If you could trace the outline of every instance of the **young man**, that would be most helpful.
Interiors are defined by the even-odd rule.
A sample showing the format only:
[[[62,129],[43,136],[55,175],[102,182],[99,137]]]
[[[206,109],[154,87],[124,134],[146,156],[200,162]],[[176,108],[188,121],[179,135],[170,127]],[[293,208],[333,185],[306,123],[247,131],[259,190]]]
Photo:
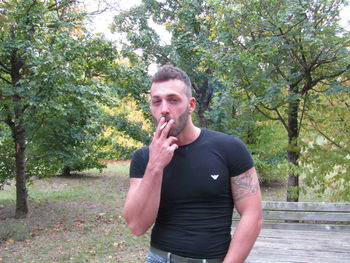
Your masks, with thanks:
[[[143,235],[153,224],[150,252],[145,263],[216,262],[233,263],[244,262],[250,251],[261,229],[262,219],[261,196],[257,174],[251,157],[244,144],[238,139],[222,133],[196,127],[192,122],[191,113],[195,110],[196,100],[192,97],[191,83],[186,73],[179,69],[171,66],[164,66],[153,76],[150,93],[151,97],[151,112],[156,124],[156,128],[151,144],[136,151],[133,157],[130,168],[130,186],[124,207],[123,214],[132,232],[136,235]],[[232,214],[234,205],[241,218],[232,238],[231,233]]]

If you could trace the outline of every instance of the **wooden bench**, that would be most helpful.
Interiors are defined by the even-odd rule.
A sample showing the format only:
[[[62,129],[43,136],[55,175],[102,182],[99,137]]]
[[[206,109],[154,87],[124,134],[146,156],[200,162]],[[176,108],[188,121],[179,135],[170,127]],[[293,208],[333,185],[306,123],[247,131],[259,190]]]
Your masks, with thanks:
[[[308,231],[312,231],[316,230],[321,231],[350,232],[350,203],[334,203],[312,202],[292,202],[270,201],[263,201],[263,213],[264,221],[263,228],[268,229],[303,230]],[[233,219],[233,226],[235,226],[239,220],[239,216],[237,212],[234,212]]]

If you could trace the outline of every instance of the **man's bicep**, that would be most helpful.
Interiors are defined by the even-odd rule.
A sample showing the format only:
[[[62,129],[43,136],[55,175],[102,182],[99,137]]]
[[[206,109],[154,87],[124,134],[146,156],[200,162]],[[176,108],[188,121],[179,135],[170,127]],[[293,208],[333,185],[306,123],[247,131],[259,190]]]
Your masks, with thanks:
[[[233,199],[235,203],[239,202],[241,200],[258,195],[260,198],[260,188],[256,170],[254,166],[252,168],[241,174],[237,176],[231,178],[231,187]]]
[[[237,211],[241,216],[244,214],[251,215],[257,213],[261,213],[261,206],[262,204],[261,199],[261,195],[258,177],[254,167],[235,177],[231,177],[231,184],[232,194],[234,202],[235,207]]]

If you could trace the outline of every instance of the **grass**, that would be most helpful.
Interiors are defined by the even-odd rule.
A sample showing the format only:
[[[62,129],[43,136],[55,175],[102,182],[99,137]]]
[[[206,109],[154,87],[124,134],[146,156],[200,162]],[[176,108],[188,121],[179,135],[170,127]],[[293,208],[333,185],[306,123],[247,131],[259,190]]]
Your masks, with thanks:
[[[14,185],[8,187],[0,192],[0,262],[109,262],[132,263],[143,262],[147,253],[149,241],[149,233],[141,237],[136,237],[131,234],[121,216],[121,212],[129,182],[128,175],[129,164],[125,163],[120,164],[111,164],[101,173],[95,169],[67,177],[60,176],[41,180],[36,180],[28,187],[29,197],[29,213],[26,219],[14,220],[15,200],[15,194]],[[277,184],[269,187],[262,187],[263,200],[285,200],[285,188]],[[309,197],[304,195],[304,199]]]
[[[149,240],[149,234],[142,237],[133,237],[121,216],[121,211],[128,186],[128,164],[109,165],[100,175],[97,170],[92,170],[69,177],[60,176],[42,180],[36,180],[28,187],[30,211],[27,218],[18,220],[14,219],[15,201],[14,185],[0,192],[0,262],[116,262],[127,263],[143,262],[146,254]]]

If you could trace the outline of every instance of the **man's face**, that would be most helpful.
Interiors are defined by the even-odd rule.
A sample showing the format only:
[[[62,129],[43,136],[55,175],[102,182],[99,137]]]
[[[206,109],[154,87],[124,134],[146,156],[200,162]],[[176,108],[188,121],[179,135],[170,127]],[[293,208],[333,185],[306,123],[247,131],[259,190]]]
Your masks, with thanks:
[[[175,79],[162,82],[153,83],[151,87],[151,104],[150,106],[152,115],[155,122],[157,124],[162,116],[168,121],[173,118],[174,124],[169,133],[169,136],[178,136],[183,130],[186,126],[188,121],[189,115],[193,106],[190,104],[191,99],[186,96],[186,90],[184,82],[180,80]]]

